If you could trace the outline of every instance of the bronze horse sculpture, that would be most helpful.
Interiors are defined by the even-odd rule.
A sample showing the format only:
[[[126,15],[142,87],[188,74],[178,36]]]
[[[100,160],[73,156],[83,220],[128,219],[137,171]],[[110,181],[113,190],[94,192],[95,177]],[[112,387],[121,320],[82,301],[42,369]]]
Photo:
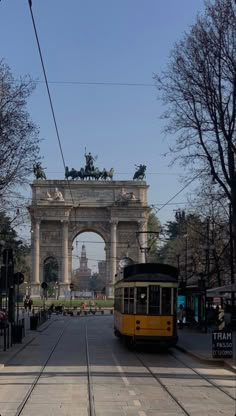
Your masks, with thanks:
[[[133,180],[137,179],[138,180],[143,180],[145,176],[146,166],[141,164],[138,167],[136,164],[137,169],[135,173],[134,172]]]
[[[71,178],[71,180],[81,179],[82,180],[87,179],[92,180],[90,179],[100,180],[98,179],[105,180],[109,179],[111,180],[113,179],[114,169],[112,168],[108,171],[104,168],[101,172],[98,168],[94,167],[94,168],[90,170],[86,167],[85,169],[83,168],[77,171],[77,170],[73,168],[70,171],[67,165],[66,167],[65,172],[65,178],[67,179]]]

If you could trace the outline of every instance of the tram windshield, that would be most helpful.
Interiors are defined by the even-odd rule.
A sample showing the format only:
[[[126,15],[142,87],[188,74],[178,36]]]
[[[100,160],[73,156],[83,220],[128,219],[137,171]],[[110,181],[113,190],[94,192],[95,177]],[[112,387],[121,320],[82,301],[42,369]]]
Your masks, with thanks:
[[[170,315],[171,313],[171,288],[162,288],[162,315]]]
[[[139,287],[137,288],[136,313],[139,314],[143,314],[147,313],[147,287]]]
[[[149,314],[154,315],[159,315],[160,313],[160,287],[155,285],[156,286],[152,285],[154,286],[149,286]]]

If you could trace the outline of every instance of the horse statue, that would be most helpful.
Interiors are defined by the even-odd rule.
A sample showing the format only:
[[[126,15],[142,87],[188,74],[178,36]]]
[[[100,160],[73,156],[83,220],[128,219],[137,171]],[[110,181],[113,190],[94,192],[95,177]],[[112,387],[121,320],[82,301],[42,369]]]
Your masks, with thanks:
[[[143,180],[145,176],[146,166],[141,164],[139,165],[135,165],[137,168],[136,172],[134,173],[133,180],[137,179],[138,180]]]
[[[45,179],[46,181],[46,175],[42,167],[40,162],[38,162],[33,165],[33,172],[34,174],[36,179]]]
[[[104,180],[107,180],[109,178],[111,180],[113,180],[114,170],[112,167],[108,172],[105,168],[104,168],[101,173],[100,178]]]
[[[73,168],[70,171],[67,165],[66,167],[65,172],[65,178],[67,179],[71,178],[72,180],[79,179],[84,179],[84,170],[82,167],[78,172],[77,170]]]

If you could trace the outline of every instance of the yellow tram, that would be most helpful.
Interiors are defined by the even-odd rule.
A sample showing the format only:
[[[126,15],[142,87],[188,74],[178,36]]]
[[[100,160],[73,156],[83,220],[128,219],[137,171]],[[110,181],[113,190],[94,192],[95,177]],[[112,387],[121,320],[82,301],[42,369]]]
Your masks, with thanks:
[[[170,347],[176,344],[178,339],[177,332],[177,300],[178,272],[177,268],[169,265],[156,263],[142,263],[138,264],[132,264],[125,267],[123,273],[123,279],[118,281],[115,285],[114,324],[114,332],[116,336],[121,337],[129,344],[146,343],[157,343],[164,344]]]

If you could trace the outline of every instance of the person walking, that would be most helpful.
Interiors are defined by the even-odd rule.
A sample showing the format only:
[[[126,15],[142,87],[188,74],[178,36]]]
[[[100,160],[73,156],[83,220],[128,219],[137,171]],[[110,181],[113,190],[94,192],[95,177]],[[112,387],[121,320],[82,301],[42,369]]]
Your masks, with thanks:
[[[183,305],[181,304],[179,308],[178,314],[177,319],[178,317],[178,325],[179,329],[183,329],[183,325],[184,311]]]

